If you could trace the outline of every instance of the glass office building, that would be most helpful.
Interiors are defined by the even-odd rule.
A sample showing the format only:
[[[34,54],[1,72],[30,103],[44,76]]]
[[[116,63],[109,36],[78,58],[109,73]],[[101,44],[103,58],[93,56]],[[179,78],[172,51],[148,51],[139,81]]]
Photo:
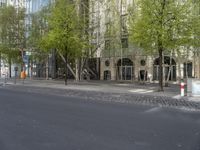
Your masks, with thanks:
[[[32,13],[39,11],[42,7],[46,6],[51,0],[31,0],[32,10],[31,8]]]
[[[7,0],[0,0],[0,7],[5,6],[7,4]]]

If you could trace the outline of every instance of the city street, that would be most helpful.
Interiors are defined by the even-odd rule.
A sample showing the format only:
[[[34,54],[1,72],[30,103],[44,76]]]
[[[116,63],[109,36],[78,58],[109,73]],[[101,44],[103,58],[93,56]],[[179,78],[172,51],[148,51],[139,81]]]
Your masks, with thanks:
[[[31,87],[27,88],[27,90],[17,90],[17,86],[14,88],[0,88],[0,150],[180,150],[200,150],[200,115],[199,111],[192,111],[182,110],[166,107],[161,107],[154,105],[144,105],[133,103],[122,103],[102,100],[95,100],[96,97],[85,98],[85,96],[81,97],[81,95],[77,96],[70,95],[60,96],[60,93],[54,94],[50,90],[46,93],[44,88],[38,88],[39,92],[31,91]],[[93,92],[81,92],[92,96]],[[101,95],[105,99],[108,97]],[[134,96],[131,97],[134,101]]]
[[[0,150],[200,150],[200,13],[200,0],[119,0],[115,1],[103,0],[0,0]]]

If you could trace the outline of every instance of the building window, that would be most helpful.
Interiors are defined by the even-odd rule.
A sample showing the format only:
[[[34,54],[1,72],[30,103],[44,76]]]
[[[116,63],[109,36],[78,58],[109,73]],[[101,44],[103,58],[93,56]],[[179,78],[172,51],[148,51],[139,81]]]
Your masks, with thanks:
[[[105,61],[105,66],[109,67],[108,66],[110,65],[110,61],[108,60]]]
[[[110,22],[109,22],[105,24],[106,29],[105,36],[106,37],[110,37],[111,31],[111,26]]]
[[[121,39],[122,47],[123,48],[128,48],[128,38],[123,38]]]
[[[145,60],[141,60],[140,64],[142,65],[140,66],[145,66],[146,65],[146,61]]]
[[[122,23],[122,29],[121,29],[123,34],[128,34],[127,23],[127,15],[122,15],[121,17],[122,21],[121,19]]]
[[[110,40],[106,40],[105,43],[105,50],[110,50]]]
[[[3,6],[5,6],[5,3],[1,2],[0,3],[1,8]]]
[[[192,73],[193,69],[192,62],[185,62],[184,65],[184,77],[187,77],[192,78]]]

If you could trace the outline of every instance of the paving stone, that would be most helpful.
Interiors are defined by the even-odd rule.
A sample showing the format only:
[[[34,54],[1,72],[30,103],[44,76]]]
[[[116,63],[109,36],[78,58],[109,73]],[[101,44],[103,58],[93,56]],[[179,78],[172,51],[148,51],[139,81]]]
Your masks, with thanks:
[[[23,85],[15,85],[9,84],[11,85],[4,87],[10,89],[23,91],[35,93],[51,94],[55,95],[64,96],[81,97],[85,99],[93,101],[95,100],[105,102],[115,102],[120,103],[135,104],[154,105],[164,107],[182,108],[183,107],[189,109],[196,110],[200,111],[200,102],[198,102],[190,101],[189,98],[185,97],[177,99],[176,98],[172,98],[172,94],[165,93],[161,93],[157,92],[144,94],[140,93],[123,93],[122,91],[120,94],[118,90],[114,91],[106,91],[105,87],[97,87],[96,92],[90,85],[86,86],[88,90],[78,90],[80,86],[83,89],[83,85],[78,85],[77,84],[76,89],[68,89],[70,88],[65,89],[63,85],[59,86],[55,84],[53,88],[47,88],[52,86],[54,84],[45,84],[45,87],[42,82],[41,84],[37,83],[36,85],[32,86],[27,84]],[[168,87],[168,92],[169,90],[173,91],[173,90],[177,92],[177,87],[178,86],[174,85],[172,87]],[[146,88],[155,88],[155,85],[148,85],[142,87]],[[128,85],[136,88],[141,88],[141,85]],[[63,88],[58,88],[58,87],[62,87]]]

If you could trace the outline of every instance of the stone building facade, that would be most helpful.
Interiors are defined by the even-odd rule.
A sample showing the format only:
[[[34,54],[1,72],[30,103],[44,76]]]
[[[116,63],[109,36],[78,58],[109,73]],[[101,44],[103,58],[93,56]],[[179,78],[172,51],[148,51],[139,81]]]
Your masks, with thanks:
[[[138,56],[140,55],[136,56],[122,57],[123,58],[118,57],[114,58],[115,57],[107,58],[101,58],[101,69],[100,74],[101,80],[123,80],[130,81],[137,80],[135,81],[142,80],[147,80],[151,82],[156,81],[158,81],[159,77],[159,58],[154,56],[150,57],[151,56]],[[187,77],[192,78],[200,78],[200,59],[198,58],[195,59],[191,58],[187,60],[181,59],[181,60],[176,57],[172,58],[168,56],[164,56],[164,61],[163,70],[165,78],[166,81],[169,75],[169,81],[174,81],[172,82],[178,81]],[[121,63],[121,59],[122,61],[123,59],[122,64]],[[170,66],[170,62],[171,60],[171,64]],[[170,72],[168,71],[171,70]]]
[[[133,5],[134,0],[101,0],[97,1],[93,0],[95,1],[90,1],[90,29],[91,35],[94,35],[90,42],[96,46],[96,52],[95,56],[100,58],[100,80],[123,80],[130,81],[137,80],[158,81],[159,77],[159,59],[157,55],[153,54],[149,56],[144,55],[140,50],[132,45],[129,41],[127,26],[127,19],[129,14],[128,10],[129,6]],[[183,54],[172,53],[168,53],[164,54],[163,59],[163,69],[165,80],[169,79],[169,81],[175,82],[187,77],[194,78],[200,78],[200,55],[189,52],[185,52],[183,47]]]

